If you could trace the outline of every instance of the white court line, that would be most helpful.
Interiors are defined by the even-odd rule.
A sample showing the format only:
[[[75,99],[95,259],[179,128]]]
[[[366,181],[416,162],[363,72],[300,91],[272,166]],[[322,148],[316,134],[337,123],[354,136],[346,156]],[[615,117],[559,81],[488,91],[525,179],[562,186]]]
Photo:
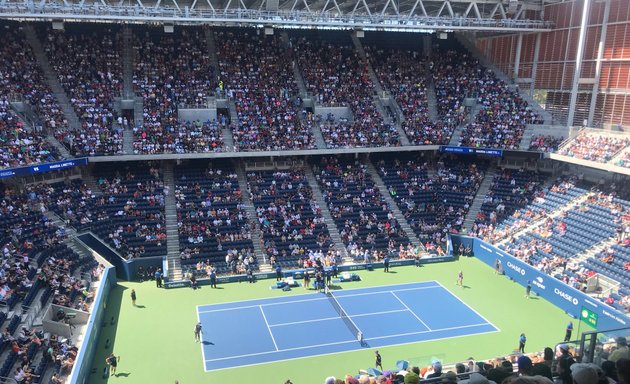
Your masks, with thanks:
[[[203,337],[204,333],[202,329],[201,341],[200,343],[202,355],[202,362],[204,366],[204,370],[206,367],[206,361],[204,345],[203,341]],[[199,306],[200,305],[196,306],[197,312],[197,319],[200,324],[201,320],[200,322],[199,310]]]
[[[408,310],[412,313],[415,318],[419,320],[422,324],[424,326],[430,331],[432,331],[432,329],[413,311],[398,297],[394,291],[390,291],[391,294]]]
[[[425,281],[427,282],[411,283],[403,283],[391,285],[383,287],[378,286],[374,287],[357,288],[340,292],[347,292],[367,290],[372,290],[378,288],[389,288],[398,286],[428,283],[433,283],[438,285],[396,290],[397,291],[411,290],[442,287],[437,281]],[[196,307],[211,307],[219,305],[224,305],[238,303],[269,300],[274,298],[263,298],[261,299],[248,299],[212,304],[200,305]],[[283,304],[291,302],[298,302],[315,300],[319,299],[306,299],[304,300],[295,300],[286,302],[263,304],[261,305],[268,305]],[[391,289],[385,291],[373,292],[360,294],[342,295],[337,297],[341,297],[379,293],[383,292],[385,293],[391,291]],[[303,294],[292,296],[293,298],[306,297],[312,297],[314,293],[309,293],[307,294]],[[253,306],[234,307],[237,308],[246,308],[255,307],[259,305],[251,305]],[[219,311],[221,310],[210,310],[208,311],[198,311],[202,313]],[[225,308],[222,310],[228,310],[231,308]]]
[[[353,339],[348,341],[328,343],[297,347],[284,349],[282,350],[262,352],[249,354],[218,358],[214,359],[206,360],[206,362],[218,361],[246,357],[270,354],[281,352],[299,350],[317,347],[321,347],[334,345],[338,345],[350,343],[357,343],[357,340]]]
[[[224,360],[263,355],[268,354],[274,354],[278,352],[292,351],[318,347],[337,345],[352,343],[356,343],[358,340],[350,340],[339,342],[329,343],[313,345],[289,348],[277,351],[272,351],[232,356],[206,360],[206,362],[220,361]],[[398,337],[419,334],[435,332],[447,330],[460,329],[473,327],[475,326],[488,325],[486,322],[481,324],[446,328],[442,329],[438,329],[431,331],[421,331],[417,332],[400,334],[368,338],[364,340],[373,340]],[[452,336],[427,340],[423,341],[432,341],[452,338],[455,337],[460,337],[477,335],[496,332],[497,331],[489,331],[487,332],[483,332],[458,336]],[[275,360],[268,362],[252,364],[253,365],[304,358],[303,356],[298,358],[293,358],[281,360]],[[420,341],[413,341],[409,342],[389,345],[387,347],[392,346],[416,343]],[[333,354],[345,352],[351,352],[352,350],[348,351],[336,352],[326,354],[307,356],[304,357],[310,357]],[[244,365],[239,365],[240,367]]]
[[[401,309],[399,310],[392,310],[379,312],[360,314],[355,315],[349,316],[351,315],[347,316],[353,318],[356,317],[360,317],[367,316],[384,314],[402,312],[406,312],[409,310],[407,309]]]
[[[262,306],[259,306],[261,312],[265,323],[273,342],[277,352],[279,349],[276,343],[275,339],[271,330],[268,322],[263,309]]]
[[[284,302],[252,305],[211,310],[203,311],[199,311],[199,313],[208,313],[221,312],[241,309],[256,308],[260,306],[268,306],[283,305],[303,302],[318,301],[328,300],[328,297],[320,297],[309,299],[288,301]],[[383,290],[383,291],[364,293],[353,294],[345,295],[341,295],[335,296],[339,299],[350,297],[364,296],[384,293],[385,294],[395,291],[388,290]],[[428,287],[421,287],[396,290],[395,292],[411,291],[428,289],[443,288],[440,286],[432,286]]]
[[[269,325],[269,327],[274,327],[291,325],[316,322],[320,321],[337,320],[343,319],[339,315],[337,316],[328,318],[324,318],[300,321],[283,323]],[[392,313],[401,312],[408,312],[408,309],[402,309],[400,310],[394,310],[378,312],[369,313],[347,316],[351,318],[358,317],[376,315]]]
[[[341,317],[338,316],[334,317],[326,318],[307,320],[293,322],[281,323],[277,324],[269,325],[269,327],[276,327],[293,325],[298,324],[310,323],[324,321],[337,320],[341,320]]]
[[[497,327],[491,322],[486,318],[466,303],[444,286],[441,283],[437,282],[440,286],[459,301],[477,315],[489,324],[493,326],[497,331],[501,330]]]
[[[479,324],[468,325],[462,326],[450,327],[446,328],[423,331],[412,332],[400,334],[385,336],[381,336],[364,339],[366,340],[373,340],[389,338],[394,337],[406,336],[420,334],[450,330],[462,329],[469,328],[486,325],[492,325],[487,323],[481,323]],[[460,336],[455,336],[458,337]]]
[[[327,300],[326,296],[323,298],[319,298],[307,299],[275,303],[263,304],[259,304],[246,306],[234,307],[219,309],[214,310],[200,311],[200,313],[208,313],[221,312],[235,310],[253,308],[257,308],[261,306],[267,306],[282,305],[303,302],[316,301],[320,301]],[[252,300],[255,301],[261,301],[259,300]]]

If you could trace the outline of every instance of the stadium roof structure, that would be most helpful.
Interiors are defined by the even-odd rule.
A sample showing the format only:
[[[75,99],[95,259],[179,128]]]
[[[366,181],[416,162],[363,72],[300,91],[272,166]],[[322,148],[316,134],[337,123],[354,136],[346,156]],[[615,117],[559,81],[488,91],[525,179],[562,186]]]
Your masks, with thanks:
[[[540,16],[543,0],[26,0],[22,1],[0,0],[0,18],[20,20],[132,23],[152,23],[168,25],[207,24],[213,25],[313,29],[347,29],[422,32],[455,31],[472,31],[502,33],[547,31],[553,27],[551,23],[541,20]]]

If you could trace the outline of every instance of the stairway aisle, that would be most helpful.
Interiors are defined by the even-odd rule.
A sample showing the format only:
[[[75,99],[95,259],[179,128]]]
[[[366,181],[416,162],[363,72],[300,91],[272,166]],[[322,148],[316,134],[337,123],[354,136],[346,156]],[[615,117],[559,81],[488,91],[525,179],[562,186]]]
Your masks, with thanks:
[[[427,99],[429,119],[434,123],[439,120],[439,116],[437,106],[437,97],[435,85],[432,76],[429,76],[427,82]]]
[[[463,224],[463,228],[467,233],[471,230],[474,224],[476,216],[480,211],[484,201],[485,197],[492,186],[493,181],[496,174],[496,167],[493,163],[488,169],[485,174],[484,178],[478,190],[466,216]]]
[[[388,189],[379,174],[377,169],[369,158],[366,162],[370,176],[379,190],[382,196],[386,202],[389,208],[393,213],[400,226],[405,232],[408,238],[415,248],[420,248],[424,250],[424,246],[415,233],[409,224],[395,201],[388,192]]]
[[[137,121],[138,114],[142,117],[142,102],[138,103],[134,90],[133,82],[134,62],[133,31],[129,26],[125,26],[123,30],[123,44],[122,57],[123,79],[123,92],[122,99],[129,100],[137,100],[134,104],[134,120],[133,124],[130,122],[123,132],[123,153],[128,155],[133,154],[133,125],[139,126],[142,123]]]
[[[368,73],[373,84],[376,94],[373,98],[373,102],[377,110],[385,122],[394,126],[399,135],[402,146],[410,146],[410,141],[401,125],[401,118],[397,119],[395,123],[392,121],[388,113],[386,113],[385,108],[380,97],[386,94],[380,83],[376,74],[373,69],[372,65],[368,59],[362,44],[356,34],[352,33],[352,39],[355,49],[361,58],[365,60],[368,68]],[[396,104],[396,101],[390,98],[390,103]],[[400,110],[399,105],[393,108]]]
[[[258,228],[258,220],[256,212],[249,189],[244,164],[242,163],[235,163],[234,166],[238,176],[239,187],[241,191],[242,201],[245,207],[246,214],[251,227],[252,242],[254,247],[254,252],[258,260],[261,272],[266,272],[271,271],[271,267],[268,263],[265,252],[263,248],[263,238],[262,234]]]
[[[307,165],[305,168],[305,172],[309,185],[312,190],[314,198],[321,210],[322,216],[325,222],[332,241],[336,250],[339,251],[343,259],[344,264],[355,262],[348,254],[345,246],[340,235],[339,229],[333,219],[328,206],[323,196],[323,194],[311,165]]]
[[[47,84],[52,91],[54,96],[62,110],[68,123],[68,126],[71,131],[77,131],[80,129],[81,125],[78,117],[57,77],[57,75],[53,70],[44,51],[43,47],[36,34],[35,28],[30,24],[25,24],[23,28],[27,41],[32,49],[36,59],[44,74]]]
[[[455,33],[455,37],[473,56],[477,58],[482,65],[494,72],[498,79],[502,80],[508,85],[512,83],[512,80],[481,52],[469,38],[459,33]],[[535,112],[544,120],[543,124],[553,124],[553,119],[551,113],[542,108],[539,103],[534,100],[533,97],[523,92],[519,92],[520,96],[525,100],[532,109]],[[517,86],[513,85],[509,87],[513,90],[517,88]]]
[[[168,188],[165,192],[165,215],[166,221],[167,243],[168,276],[170,280],[181,280],[183,276],[182,271],[179,244],[179,236],[176,205],[175,189],[174,165],[173,161],[164,161],[163,164],[165,189]]]

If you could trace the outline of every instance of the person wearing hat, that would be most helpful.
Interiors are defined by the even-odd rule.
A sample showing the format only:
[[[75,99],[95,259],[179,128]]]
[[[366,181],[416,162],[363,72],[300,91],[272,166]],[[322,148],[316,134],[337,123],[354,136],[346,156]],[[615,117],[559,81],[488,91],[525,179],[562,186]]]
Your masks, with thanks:
[[[525,344],[527,339],[524,333],[522,333],[519,338],[519,346],[518,350],[520,353],[524,353]]]
[[[331,376],[327,378],[326,377],[324,384],[335,384],[336,380],[336,378],[332,376]]]
[[[426,379],[436,378],[441,376],[442,374],[442,365],[440,361],[434,361],[432,365],[433,369],[433,373],[428,374],[426,377]]]
[[[563,353],[558,360],[558,362],[556,365],[556,375],[559,377],[556,383],[561,384],[573,384],[573,379],[571,373],[570,368],[574,363],[575,365],[575,361],[572,357],[568,352],[568,346],[564,345],[566,351],[561,345],[560,349]]]
[[[625,337],[618,337],[616,340],[617,344],[617,348],[610,354],[608,360],[615,362],[621,358],[630,359],[630,351],[627,345],[627,341]]]
[[[517,361],[518,369],[519,374],[523,376],[532,376],[531,371],[533,366],[532,361],[528,356],[523,355],[519,357]]]
[[[599,375],[597,369],[598,367],[593,364],[589,364],[575,363],[570,368],[572,377],[574,384],[598,384],[599,380]]]
[[[380,355],[378,350],[376,351],[375,352],[375,366],[376,368],[380,368],[381,372],[383,369],[382,364],[382,360],[381,355]]]
[[[571,320],[567,325],[565,335],[564,341],[568,343],[571,339],[573,328],[573,324]]]

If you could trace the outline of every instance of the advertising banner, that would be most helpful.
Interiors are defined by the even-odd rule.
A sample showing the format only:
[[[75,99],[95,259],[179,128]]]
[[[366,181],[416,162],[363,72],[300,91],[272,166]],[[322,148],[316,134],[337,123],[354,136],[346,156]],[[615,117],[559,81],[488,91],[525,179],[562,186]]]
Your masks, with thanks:
[[[505,276],[517,282],[525,287],[530,282],[533,292],[563,310],[571,316],[580,319],[585,309],[591,319],[597,319],[589,324],[600,330],[605,330],[626,327],[630,324],[630,318],[610,306],[567,285],[553,277],[543,273],[520,260],[491,245],[478,239],[473,239],[473,252],[475,257],[494,268],[497,261],[501,263]]]

